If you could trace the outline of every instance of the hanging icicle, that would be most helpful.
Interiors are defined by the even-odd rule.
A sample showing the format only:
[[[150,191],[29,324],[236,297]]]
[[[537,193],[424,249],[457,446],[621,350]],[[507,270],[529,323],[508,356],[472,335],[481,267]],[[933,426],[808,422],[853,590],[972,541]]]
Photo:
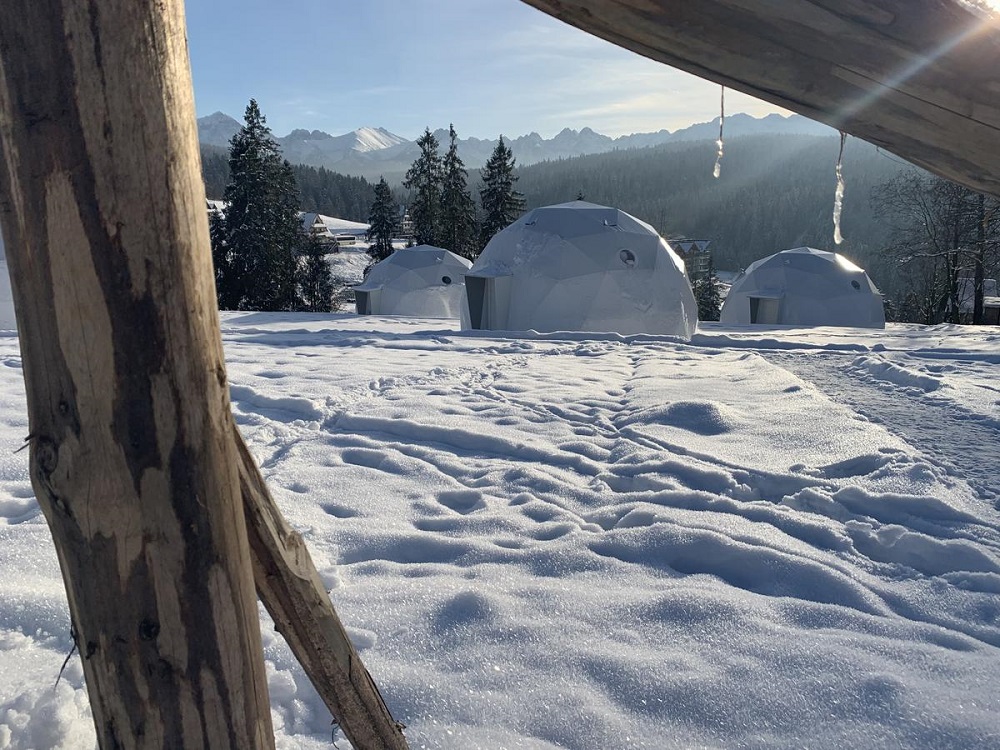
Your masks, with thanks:
[[[842,170],[843,155],[847,134],[841,130],[840,135],[840,149],[836,169],[837,186],[836,187],[834,207],[833,211],[834,233],[834,241],[836,245],[840,245],[843,241],[841,230],[841,216],[845,186]]]
[[[723,140],[723,132],[725,116],[725,87],[722,85],[720,97],[720,119],[719,136],[716,142],[717,148],[717,156],[714,167],[713,174],[714,178],[719,178],[721,171],[721,160],[723,156],[724,141]]]

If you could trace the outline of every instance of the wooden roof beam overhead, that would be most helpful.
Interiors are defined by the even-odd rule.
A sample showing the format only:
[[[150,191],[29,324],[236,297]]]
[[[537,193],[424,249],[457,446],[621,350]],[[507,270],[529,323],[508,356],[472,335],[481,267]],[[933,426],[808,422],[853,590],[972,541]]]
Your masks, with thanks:
[[[666,0],[522,0],[571,25],[647,57],[820,121],[877,145],[935,173],[978,190],[1000,196],[1000,20],[975,11],[955,0]]]

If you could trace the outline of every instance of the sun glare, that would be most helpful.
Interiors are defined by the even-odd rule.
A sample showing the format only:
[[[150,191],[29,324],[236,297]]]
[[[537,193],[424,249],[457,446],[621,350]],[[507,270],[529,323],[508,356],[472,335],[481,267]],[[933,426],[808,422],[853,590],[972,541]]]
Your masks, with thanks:
[[[1000,15],[1000,0],[957,0],[961,3],[974,8],[977,8],[982,11],[985,11],[993,15]]]

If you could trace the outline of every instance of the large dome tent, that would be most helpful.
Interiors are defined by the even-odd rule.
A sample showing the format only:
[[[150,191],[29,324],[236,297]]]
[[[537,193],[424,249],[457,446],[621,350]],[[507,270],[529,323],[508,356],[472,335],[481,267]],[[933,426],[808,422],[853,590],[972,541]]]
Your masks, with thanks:
[[[619,209],[576,201],[532,210],[493,237],[466,276],[467,310],[463,310],[463,328],[502,330],[577,331],[662,334],[691,338],[697,322],[697,306],[682,262],[651,226]]]
[[[840,254],[806,247],[801,247],[783,251],[754,262],[734,280],[721,311],[720,322],[725,325],[751,325],[836,326],[878,328],[885,327],[884,307],[881,294],[864,270]]]
[[[415,317],[446,318],[458,319],[464,300],[464,275],[471,265],[469,261],[447,250],[429,245],[419,245],[414,247],[398,249],[390,256],[371,267],[363,282],[354,288],[357,314],[401,315]]]

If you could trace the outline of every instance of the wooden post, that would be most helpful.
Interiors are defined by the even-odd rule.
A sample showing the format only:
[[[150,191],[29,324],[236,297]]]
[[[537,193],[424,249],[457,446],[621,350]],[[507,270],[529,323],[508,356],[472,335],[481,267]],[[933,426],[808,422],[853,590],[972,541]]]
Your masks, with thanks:
[[[2,133],[0,204],[19,328],[30,423],[30,470],[33,487],[52,532],[64,579],[101,747],[273,748],[268,697],[214,294],[182,8],[179,2],[7,0],[0,7],[0,118]]]
[[[821,121],[886,149],[941,176],[1000,197],[1000,17],[989,18],[954,0],[523,0],[530,5],[579,28],[639,54]]]
[[[273,742],[252,573],[259,570],[261,595],[301,658],[310,676],[358,750],[407,746],[341,627],[300,538],[283,522],[240,438],[231,415],[217,314],[181,0],[6,0],[0,6],[0,208],[17,314],[30,422],[30,469],[33,488],[54,536],[101,748],[268,748]],[[253,566],[244,518],[266,521],[253,531]]]
[[[234,427],[234,439],[240,450],[240,477],[255,579],[260,597],[297,658],[347,737],[358,750],[407,750],[401,724],[393,719],[375,684],[350,640],[330,601],[301,536],[289,526],[277,508],[242,438]]]

